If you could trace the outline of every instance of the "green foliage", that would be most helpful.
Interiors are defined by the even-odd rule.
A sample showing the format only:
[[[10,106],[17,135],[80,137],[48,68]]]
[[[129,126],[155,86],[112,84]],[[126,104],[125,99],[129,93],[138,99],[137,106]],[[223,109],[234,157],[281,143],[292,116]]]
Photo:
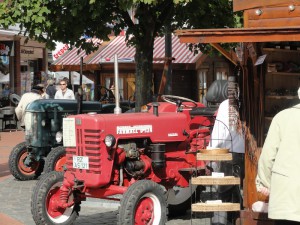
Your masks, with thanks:
[[[145,79],[139,83],[144,87],[149,87],[153,85],[151,84],[153,51],[154,40],[156,36],[162,36],[168,30],[172,32],[176,29],[189,28],[213,28],[234,27],[241,17],[232,13],[232,2],[227,0],[118,0],[3,0],[0,4],[0,26],[7,28],[11,25],[19,24],[27,36],[38,41],[46,43],[46,46],[52,50],[55,46],[54,41],[66,43],[86,50],[88,53],[98,48],[91,42],[86,42],[86,37],[96,37],[103,40],[108,40],[108,35],[114,32],[117,36],[122,30],[126,30],[129,45],[135,46],[137,50],[136,62],[136,79]],[[200,44],[191,46],[192,51],[206,50],[207,46]],[[148,92],[146,97],[142,92],[141,99],[146,103],[152,99]],[[134,12],[135,16],[133,19],[130,12]]]
[[[224,0],[212,0],[208,1],[198,0],[121,0],[117,1],[105,0],[61,0],[57,1],[41,0],[4,0],[0,5],[0,25],[6,28],[10,25],[20,24],[25,29],[25,33],[30,37],[46,43],[48,47],[53,48],[53,41],[58,41],[77,46],[84,46],[88,52],[96,49],[90,44],[85,44],[85,39],[83,36],[91,37],[95,36],[102,39],[107,40],[107,36],[113,31],[117,34],[122,30],[126,28],[128,36],[134,36],[130,39],[129,44],[134,45],[141,44],[144,40],[153,41],[156,35],[164,35],[165,29],[165,25],[171,24],[171,31],[176,29],[187,28],[195,28],[232,27],[239,17],[233,15],[231,2]],[[135,10],[135,17],[140,23],[134,24],[128,13],[130,8]]]

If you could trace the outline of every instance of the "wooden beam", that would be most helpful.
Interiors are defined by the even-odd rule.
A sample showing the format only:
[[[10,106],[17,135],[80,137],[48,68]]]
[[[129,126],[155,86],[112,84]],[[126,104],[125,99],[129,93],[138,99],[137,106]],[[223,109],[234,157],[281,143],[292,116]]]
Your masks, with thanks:
[[[113,73],[114,68],[114,64],[112,63],[105,63],[101,64],[84,64],[83,67],[83,71],[97,71],[95,70],[102,71],[112,71]],[[50,68],[51,71],[79,71],[80,69],[80,65],[51,65]],[[196,64],[194,63],[188,63],[190,64],[184,63],[173,63],[172,66],[172,70],[195,70],[196,68]],[[123,72],[127,72],[129,71],[134,73],[135,71],[135,63],[119,63],[119,70]],[[159,71],[163,70],[164,64],[165,63],[154,63],[153,66],[153,70]]]
[[[263,42],[286,41],[300,41],[300,27],[289,27],[269,28],[263,27],[261,28],[239,28],[217,29],[203,29],[181,30],[177,30],[176,33],[179,37],[181,43],[229,43],[252,42]]]
[[[219,45],[220,44],[215,43],[211,43],[210,45],[220,52],[222,55],[235,65],[237,65],[237,56],[235,54],[231,54]]]
[[[234,12],[254,8],[270,6],[286,4],[286,5],[291,4],[296,5],[300,5],[300,0],[294,0],[290,1],[284,0],[250,0],[252,1],[246,0],[233,0],[233,10]]]

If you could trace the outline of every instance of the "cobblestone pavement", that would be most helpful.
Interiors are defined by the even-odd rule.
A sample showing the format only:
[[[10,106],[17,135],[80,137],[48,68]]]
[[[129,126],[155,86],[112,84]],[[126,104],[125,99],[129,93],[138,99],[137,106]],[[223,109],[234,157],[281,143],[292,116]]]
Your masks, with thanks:
[[[19,181],[15,180],[12,176],[10,176],[4,180],[0,182],[0,213],[3,213],[25,225],[35,225],[31,215],[30,202],[31,192],[36,182],[37,181]],[[101,202],[101,200],[96,201],[92,199],[88,199],[86,203],[84,201],[81,207],[80,215],[77,219],[74,224],[77,225],[103,225],[113,225],[117,224],[117,213],[118,203],[105,202]],[[185,216],[174,218],[170,218],[166,225],[185,225],[189,224],[198,225],[210,225],[210,218],[195,218],[195,214],[191,221],[191,214],[188,212]],[[0,225],[2,225],[1,220]]]
[[[30,204],[31,193],[33,188],[37,181],[36,180],[28,181],[17,181],[10,173],[8,167],[8,157],[11,150],[16,144],[22,142],[24,139],[24,132],[12,132],[6,133],[0,132],[0,225],[33,225],[35,224],[32,218]],[[74,223],[76,225],[95,225],[93,224],[102,225],[113,225],[117,224],[117,215],[118,203],[114,202],[109,202],[102,200],[88,199],[87,201],[82,203],[81,208],[80,215]],[[191,221],[191,214],[187,213],[185,216],[174,218],[170,218],[166,225],[185,225],[189,224],[198,225],[210,225],[210,218],[199,218],[198,214],[196,219],[194,214]],[[205,215],[201,217],[208,216]]]

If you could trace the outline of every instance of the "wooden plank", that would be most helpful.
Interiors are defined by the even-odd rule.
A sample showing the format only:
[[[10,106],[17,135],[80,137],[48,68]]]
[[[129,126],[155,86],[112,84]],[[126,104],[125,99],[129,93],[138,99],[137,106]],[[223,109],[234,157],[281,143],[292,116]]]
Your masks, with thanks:
[[[231,54],[223,48],[217,43],[211,43],[212,48],[213,47],[221,53],[221,54],[235,65],[237,65],[238,60],[236,54]]]
[[[257,12],[257,9],[253,9],[247,10],[248,16],[247,20],[253,20],[272,19],[291,18],[295,17],[299,17],[300,11],[300,6],[297,7],[296,6],[294,11],[290,11],[288,7],[289,6],[280,6],[276,7],[273,7],[260,9],[262,10],[262,14],[261,15],[257,15],[256,10]]]
[[[198,203],[194,203],[196,204],[192,204],[192,211],[195,212],[209,212],[232,211],[239,211],[240,209],[240,204],[238,203],[224,203],[216,204]]]
[[[231,161],[232,159],[232,153],[218,154],[211,154],[197,153],[197,160],[214,161]]]
[[[239,28],[217,29],[204,29],[182,30],[177,30],[176,33],[180,38],[180,42],[185,43],[222,43],[259,42],[289,41],[300,41],[300,27],[290,27],[286,28],[284,27],[275,27],[245,28]]]
[[[182,37],[180,38],[182,42],[187,43],[230,43],[251,42],[266,42],[287,41],[300,41],[300,34],[296,35],[268,35],[270,36],[256,35],[255,37],[250,35],[234,36],[236,37],[231,36],[221,37]]]
[[[287,27],[292,27],[296,26],[300,24],[300,17],[294,17],[292,18],[284,18],[272,19],[254,20],[249,20],[248,23],[247,22],[249,28],[258,28],[265,27],[263,28],[272,27],[284,27],[289,28]]]
[[[287,4],[291,3],[295,5],[299,5],[300,4],[300,0],[286,1],[288,0],[250,0],[252,1],[246,0],[233,0],[233,10],[234,12],[254,8],[270,6],[285,4]]]
[[[240,183],[240,179],[239,177],[229,176],[221,177],[203,176],[197,176],[199,177],[194,177],[191,179],[191,183],[195,185],[239,185]]]

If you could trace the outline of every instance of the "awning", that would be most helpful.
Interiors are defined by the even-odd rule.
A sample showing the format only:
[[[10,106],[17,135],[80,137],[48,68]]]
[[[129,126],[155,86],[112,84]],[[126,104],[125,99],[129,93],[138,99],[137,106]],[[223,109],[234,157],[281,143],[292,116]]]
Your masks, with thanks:
[[[118,61],[120,62],[124,61],[125,62],[133,62],[135,54],[135,47],[127,47],[125,40],[125,36],[118,36],[103,50],[97,54],[94,58],[89,61],[88,64],[96,64],[108,62],[113,62],[114,56],[116,53],[118,56]],[[194,55],[193,52],[189,51],[188,47],[184,44],[180,43],[179,39],[176,35],[172,35],[172,55],[175,59],[172,63],[195,63],[199,55]],[[165,37],[156,37],[154,45],[154,51],[153,53],[154,63],[164,63],[164,61],[156,61],[155,58],[161,58],[165,57]]]
[[[180,39],[180,43],[229,43],[252,42],[263,42],[286,41],[300,41],[300,27],[279,27],[277,28],[237,28],[215,29],[203,29],[181,30],[177,30],[176,33]]]
[[[66,51],[65,53],[52,63],[52,67],[54,67],[57,65],[61,66],[63,71],[63,67],[65,66],[80,65],[80,61],[82,56],[84,60],[88,56],[84,50],[80,50],[79,48],[73,47],[73,48]],[[92,38],[94,39],[89,39],[90,42],[91,40],[94,44],[99,46],[99,49],[97,50],[101,49],[101,48],[103,41],[97,38]],[[94,54],[96,53],[91,53]]]
[[[100,49],[96,52],[87,56],[84,51],[78,55],[76,50],[74,49],[66,53],[52,64],[51,68],[55,71],[63,70],[78,71],[80,64],[80,57],[83,56],[84,58],[84,70],[101,70],[105,65],[109,64],[113,65],[114,57],[117,53],[119,63],[123,63],[126,64],[130,63],[134,65],[135,48],[127,46],[125,40],[125,36],[119,36],[114,39],[106,46]],[[176,35],[172,35],[172,55],[175,60],[173,60],[172,64],[195,64],[196,62],[203,54],[201,53],[194,55],[194,53],[189,50],[187,45],[180,43],[179,39]],[[160,59],[165,57],[165,37],[158,37],[155,39],[153,56],[154,58],[153,64],[164,64],[164,61],[159,61],[155,60],[155,59],[160,58]]]

